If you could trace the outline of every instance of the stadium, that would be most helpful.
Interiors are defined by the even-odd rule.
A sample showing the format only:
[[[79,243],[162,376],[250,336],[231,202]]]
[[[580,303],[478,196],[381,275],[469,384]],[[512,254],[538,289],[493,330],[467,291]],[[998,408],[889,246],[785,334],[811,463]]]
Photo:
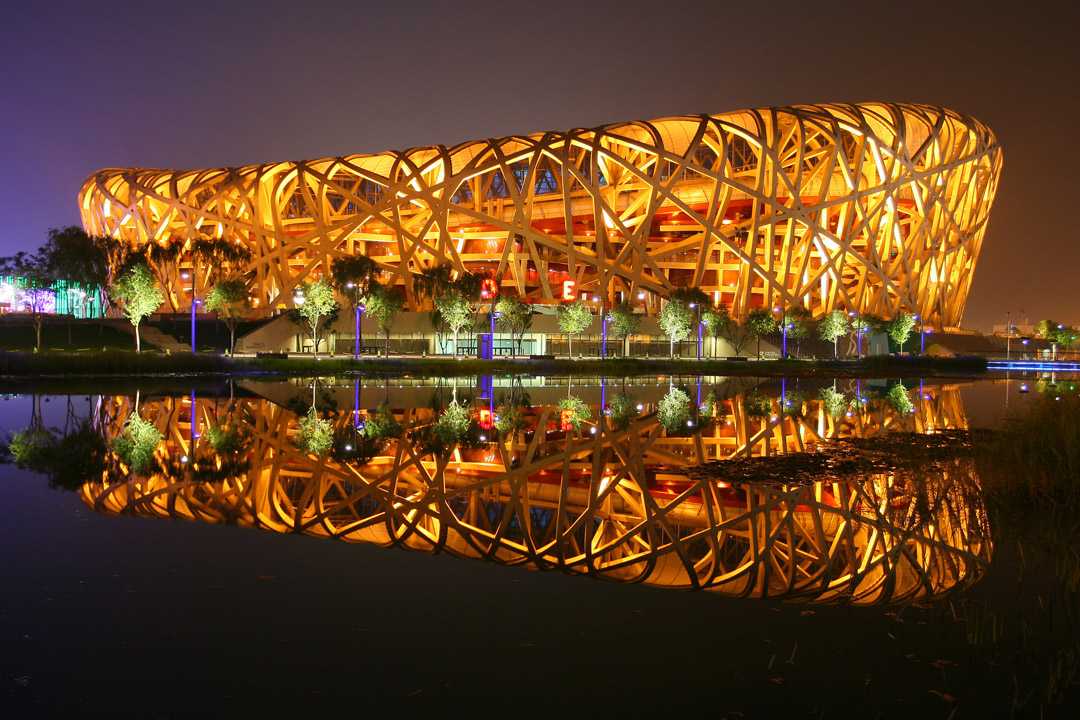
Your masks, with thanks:
[[[586,297],[605,304],[627,299],[653,314],[673,288],[695,286],[742,318],[755,307],[802,306],[817,317],[834,308],[889,317],[902,310],[920,314],[923,322],[941,328],[959,327],[1002,167],[1002,151],[993,133],[977,120],[939,106],[875,103],[803,105],[659,119],[359,155],[201,170],[104,169],[87,178],[78,198],[85,230],[126,240],[134,246],[221,238],[248,246],[251,259],[228,271],[250,273],[256,310],[268,315],[291,306],[297,284],[326,275],[334,258],[355,254],[370,256],[384,269],[382,281],[402,286],[412,310],[426,309],[413,284],[419,274],[440,264],[490,277],[504,293],[515,293],[540,306]],[[183,256],[175,269],[183,278],[162,309],[182,312],[207,291],[212,269]]]

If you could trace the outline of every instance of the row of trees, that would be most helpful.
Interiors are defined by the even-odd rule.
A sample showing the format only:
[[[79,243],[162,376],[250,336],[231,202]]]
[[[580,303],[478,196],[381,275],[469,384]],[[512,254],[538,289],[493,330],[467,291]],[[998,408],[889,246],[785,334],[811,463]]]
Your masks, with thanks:
[[[220,239],[200,239],[187,246],[184,241],[173,239],[162,244],[150,243],[137,251],[125,242],[114,238],[89,235],[76,225],[67,228],[50,230],[46,242],[33,253],[21,252],[0,259],[0,274],[10,274],[22,278],[24,299],[32,317],[35,329],[35,351],[40,350],[44,311],[53,287],[58,280],[73,281],[85,287],[99,287],[99,304],[103,310],[111,304],[119,309],[135,328],[136,349],[141,350],[140,326],[143,319],[167,302],[173,309],[179,309],[180,258],[186,253],[196,264],[204,266],[211,288],[205,300],[205,308],[218,313],[230,329],[230,351],[235,341],[236,322],[251,309],[248,278],[239,274],[237,269],[250,259],[250,252],[245,246]],[[196,282],[192,277],[192,294]]]
[[[822,340],[833,344],[834,357],[838,356],[838,341],[848,335],[852,340],[852,346],[861,353],[861,336],[871,331],[885,332],[902,350],[916,324],[915,316],[904,311],[888,321],[869,315],[852,315],[836,309],[817,320],[812,319],[810,312],[802,307],[771,310],[764,308],[752,310],[744,322],[739,322],[724,305],[712,306],[707,295],[698,289],[678,289],[662,307],[657,319],[660,326],[669,339],[669,352],[673,357],[675,344],[690,337],[697,321],[701,323],[704,333],[713,338],[727,341],[736,355],[740,355],[751,339],[757,340],[757,356],[761,357],[761,339],[776,335],[786,335],[787,340],[795,342],[797,356],[800,341],[814,334]],[[593,321],[592,309],[584,300],[558,307],[559,328],[568,335],[572,355],[572,338],[586,330]],[[605,319],[612,334],[621,339],[625,347],[628,338],[638,332],[642,318],[628,302],[622,302],[609,309]]]
[[[204,301],[206,310],[216,312],[230,330],[230,353],[234,347],[237,322],[251,311],[250,282],[237,270],[250,259],[250,251],[242,245],[222,240],[204,239],[188,244],[179,240],[150,244],[138,251],[117,239],[89,236],[78,227],[50,231],[48,240],[38,251],[0,258],[0,272],[24,277],[24,294],[35,320],[36,348],[40,350],[44,303],[50,286],[61,278],[108,289],[108,298],[135,327],[136,348],[141,350],[140,323],[163,304],[180,309],[180,263],[185,254],[204,269],[210,288]],[[916,323],[915,316],[903,311],[890,320],[836,310],[815,321],[805,308],[757,308],[740,323],[725,306],[713,306],[708,295],[696,287],[675,290],[656,318],[669,341],[672,357],[676,343],[691,337],[699,322],[704,333],[715,340],[724,339],[738,356],[752,338],[757,341],[757,356],[761,357],[761,339],[778,335],[794,343],[798,356],[801,340],[812,335],[833,344],[834,356],[838,355],[838,340],[849,336],[852,350],[862,354],[862,336],[872,330],[884,331],[902,350]],[[384,354],[389,354],[389,338],[396,315],[406,306],[401,289],[382,282],[383,269],[366,255],[335,258],[329,277],[296,287],[294,319],[309,328],[316,355],[323,330],[341,311],[337,296],[344,298],[358,317],[361,312],[374,320],[385,335]],[[456,353],[461,332],[474,326],[485,305],[497,328],[509,334],[518,351],[536,313],[521,298],[484,291],[484,277],[442,265],[424,271],[412,281],[417,295],[432,300],[432,324],[439,335],[452,334]],[[559,327],[567,336],[571,356],[573,339],[591,326],[595,317],[592,305],[582,300],[557,307]],[[612,335],[622,339],[625,354],[628,338],[639,331],[642,317],[630,303],[624,301],[601,313]],[[1041,336],[1066,347],[1077,340],[1077,331],[1050,320],[1040,323]],[[363,341],[358,332],[356,353]]]

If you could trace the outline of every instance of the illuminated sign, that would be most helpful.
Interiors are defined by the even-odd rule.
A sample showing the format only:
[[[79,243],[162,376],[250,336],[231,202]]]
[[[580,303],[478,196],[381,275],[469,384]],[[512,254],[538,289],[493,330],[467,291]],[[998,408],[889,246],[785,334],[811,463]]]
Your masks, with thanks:
[[[571,302],[575,300],[575,286],[576,284],[574,280],[564,280],[562,286],[562,301]]]

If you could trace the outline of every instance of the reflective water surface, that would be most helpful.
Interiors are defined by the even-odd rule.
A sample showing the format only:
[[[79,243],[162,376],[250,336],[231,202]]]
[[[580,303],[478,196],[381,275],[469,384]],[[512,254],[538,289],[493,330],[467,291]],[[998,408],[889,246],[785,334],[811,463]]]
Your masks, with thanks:
[[[750,713],[790,702],[799,684],[821,682],[827,660],[849,675],[841,697],[800,699],[822,713],[843,699],[887,715],[924,707],[945,717],[959,706],[954,685],[967,682],[964,707],[980,706],[980,672],[953,599],[973,592],[998,593],[993,569],[1001,565],[975,459],[963,449],[922,459],[916,437],[999,423],[1003,403],[1027,400],[1018,382],[756,380],[711,377],[585,378],[480,378],[465,380],[364,378],[131,390],[88,395],[12,396],[2,404],[11,457],[4,489],[6,506],[34,508],[42,515],[7,529],[6,586],[15,588],[0,618],[13,645],[4,665],[7,698],[21,706],[128,712],[132,700],[105,699],[95,684],[48,676],[66,662],[20,627],[55,633],[56,587],[97,575],[94,602],[111,609],[82,617],[106,635],[70,628],[54,644],[87,658],[99,650],[132,673],[133,650],[110,635],[151,624],[155,645],[139,652],[169,668],[190,652],[193,615],[201,616],[202,653],[266,659],[283,640],[260,636],[290,635],[309,660],[274,660],[272,669],[214,681],[211,693],[226,705],[255,689],[261,704],[351,693],[325,687],[343,668],[339,646],[351,647],[349,665],[379,680],[363,691],[370,697],[454,697],[478,692],[466,667],[431,668],[432,658],[458,657],[476,673],[494,661],[544,669],[549,687],[566,699],[595,696],[628,709],[699,703],[727,687],[725,712]],[[827,452],[845,439],[870,449],[887,437],[914,444],[890,461],[809,478],[754,472],[779,456]],[[671,664],[652,673],[658,694],[644,701],[612,685],[635,656]],[[492,697],[526,697],[530,683],[505,677],[485,691]],[[185,696],[156,706],[161,712],[206,710],[198,698]],[[231,623],[255,621],[263,628],[239,650]],[[282,534],[320,538],[314,544],[258,540]],[[132,593],[155,596],[133,621]],[[886,698],[870,685],[902,678]],[[668,590],[643,596],[625,583]],[[275,684],[287,665],[295,686]],[[713,676],[713,689],[682,684]],[[719,461],[762,458],[737,466]],[[240,526],[222,534],[208,526]]]

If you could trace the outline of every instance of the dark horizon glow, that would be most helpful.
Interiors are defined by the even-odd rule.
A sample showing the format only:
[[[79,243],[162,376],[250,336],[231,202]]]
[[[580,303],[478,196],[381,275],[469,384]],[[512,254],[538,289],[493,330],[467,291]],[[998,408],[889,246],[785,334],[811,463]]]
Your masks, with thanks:
[[[0,36],[5,73],[0,114],[2,161],[0,208],[8,222],[0,238],[0,255],[36,248],[48,229],[80,222],[74,196],[85,177],[102,166],[208,167],[361,152],[687,113],[713,113],[749,107],[811,102],[878,100],[935,103],[972,115],[991,126],[1004,147],[1005,167],[965,316],[965,326],[987,329],[1011,311],[1013,322],[1050,316],[1068,323],[1080,323],[1080,306],[1072,276],[1080,258],[1067,218],[1080,152],[1070,141],[1080,102],[1068,81],[1080,65],[1071,30],[1078,18],[1018,7],[991,13],[985,3],[824,6],[780,2],[756,8],[672,1],[635,7],[628,3],[417,3],[403,5],[255,3],[207,4],[52,3],[8,11]]]

